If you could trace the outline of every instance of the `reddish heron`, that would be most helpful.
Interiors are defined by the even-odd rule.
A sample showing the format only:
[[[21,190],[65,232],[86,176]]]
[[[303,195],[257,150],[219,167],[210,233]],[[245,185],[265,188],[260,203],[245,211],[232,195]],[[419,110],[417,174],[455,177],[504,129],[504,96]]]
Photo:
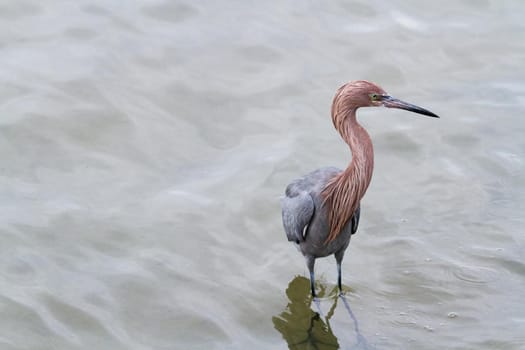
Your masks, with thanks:
[[[373,147],[369,135],[356,119],[356,112],[359,107],[375,107],[382,106],[402,109],[432,117],[439,118],[436,114],[422,108],[391,97],[380,87],[368,81],[352,81],[339,88],[333,100],[331,112],[333,124],[345,142],[349,145],[353,158],[345,171],[332,167],[321,168],[310,173],[288,185],[282,203],[282,217],[284,227],[288,240],[294,242],[305,257],[310,274],[311,293],[315,298],[314,277],[315,258],[325,257],[334,254],[336,260],[338,273],[338,287],[342,292],[341,277],[341,263],[352,234],[357,231],[360,215],[360,202],[370,183],[373,170]]]

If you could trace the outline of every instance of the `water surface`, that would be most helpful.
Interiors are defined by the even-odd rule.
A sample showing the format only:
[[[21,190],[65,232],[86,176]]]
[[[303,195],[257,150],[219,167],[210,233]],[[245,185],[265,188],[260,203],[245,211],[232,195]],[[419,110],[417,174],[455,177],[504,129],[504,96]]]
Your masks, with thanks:
[[[286,349],[298,340],[327,349],[525,349],[524,166],[525,4],[520,1],[335,1],[331,2],[163,1],[126,2],[70,1],[0,1],[0,283],[0,349]],[[378,109],[360,110],[359,118],[374,139],[376,171],[362,206],[361,228],[349,247],[343,265],[346,299],[335,298],[336,268],[333,259],[319,260],[315,269],[324,293],[318,307],[308,299],[304,260],[286,240],[280,221],[279,197],[289,181],[320,166],[346,166],[351,156],[330,122],[329,110],[334,91],[344,82],[355,79],[375,80],[391,94],[441,114],[439,121],[400,111]]]

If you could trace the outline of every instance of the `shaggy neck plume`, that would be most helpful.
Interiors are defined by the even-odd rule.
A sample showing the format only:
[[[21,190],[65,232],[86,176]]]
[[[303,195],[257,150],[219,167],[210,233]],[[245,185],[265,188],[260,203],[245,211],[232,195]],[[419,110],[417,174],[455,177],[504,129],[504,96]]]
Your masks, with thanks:
[[[344,141],[349,145],[352,155],[352,160],[348,167],[341,173],[329,181],[322,193],[327,210],[330,230],[326,243],[333,241],[340,233],[350,219],[357,208],[361,199],[364,195],[371,181],[373,170],[373,146],[370,138],[367,132],[356,120],[356,111],[357,107],[348,106],[342,115],[336,110],[332,110],[332,116],[335,128],[339,131]]]

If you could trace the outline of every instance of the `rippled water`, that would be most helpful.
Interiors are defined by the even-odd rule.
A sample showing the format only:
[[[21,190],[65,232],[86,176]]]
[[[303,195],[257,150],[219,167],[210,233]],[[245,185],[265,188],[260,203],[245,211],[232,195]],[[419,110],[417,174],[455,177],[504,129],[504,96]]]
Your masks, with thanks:
[[[19,1],[0,1],[0,304],[0,349],[298,349],[314,346],[326,349],[525,349],[524,162],[525,3],[521,1],[383,1],[285,2],[147,1],[140,3],[96,1]],[[353,78],[376,81],[391,94],[427,108],[442,116],[439,121],[393,110],[361,110],[360,119],[372,136],[376,153],[376,172],[363,204],[361,226],[342,263],[346,299],[335,298],[336,269],[333,259],[318,260],[316,270],[323,296],[317,306],[309,298],[304,259],[287,242],[281,226],[279,198],[287,182],[322,165],[345,166],[351,157],[329,120],[329,106],[336,87]]]

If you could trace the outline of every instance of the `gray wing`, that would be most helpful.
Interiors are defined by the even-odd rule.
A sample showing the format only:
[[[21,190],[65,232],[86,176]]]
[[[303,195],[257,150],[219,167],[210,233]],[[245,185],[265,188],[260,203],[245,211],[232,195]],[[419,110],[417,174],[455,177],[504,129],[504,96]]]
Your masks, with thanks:
[[[314,212],[314,203],[312,198],[308,192],[304,191],[291,196],[287,193],[281,201],[282,207],[282,216],[283,224],[288,240],[298,243],[304,241],[304,237],[303,233],[307,227],[311,220]]]
[[[314,215],[315,209],[315,204],[320,205],[320,199],[319,195],[328,180],[342,171],[334,167],[326,167],[315,170],[301,178],[295,180],[287,186],[282,202],[282,214],[283,224],[288,240],[298,243],[304,241],[306,230]]]

